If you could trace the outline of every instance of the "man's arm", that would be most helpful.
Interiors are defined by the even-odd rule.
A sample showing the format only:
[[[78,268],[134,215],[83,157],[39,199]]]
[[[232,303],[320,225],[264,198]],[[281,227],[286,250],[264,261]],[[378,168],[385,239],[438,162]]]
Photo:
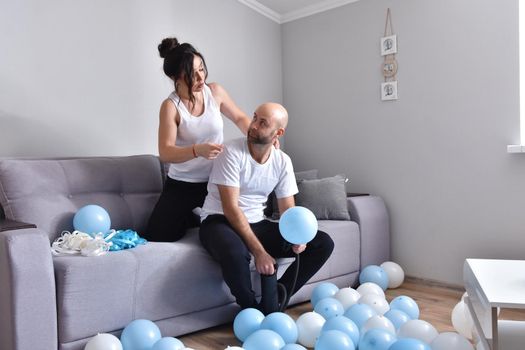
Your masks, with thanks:
[[[274,258],[268,254],[252,230],[246,217],[238,205],[239,195],[239,188],[230,186],[221,185],[217,185],[220,195],[224,214],[230,224],[236,232],[243,240],[247,246],[250,252],[254,255],[256,268],[260,274],[271,275],[275,272],[274,265],[276,263]]]
[[[278,198],[277,197],[277,201],[280,214],[282,216],[285,211],[290,208],[295,206],[295,201],[293,196],[288,196],[290,197]],[[294,253],[299,254],[305,250],[306,248],[306,244],[301,244],[299,245],[295,244],[291,246]]]

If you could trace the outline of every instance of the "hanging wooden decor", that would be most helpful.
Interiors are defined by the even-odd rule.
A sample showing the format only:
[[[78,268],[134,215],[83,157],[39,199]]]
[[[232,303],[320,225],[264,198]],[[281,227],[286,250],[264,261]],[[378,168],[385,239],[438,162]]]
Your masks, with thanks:
[[[381,100],[398,100],[397,87],[397,78],[398,64],[394,55],[397,53],[397,36],[393,32],[393,28],[390,8],[388,8],[386,18],[384,34],[380,41],[380,45],[381,54],[384,58],[381,68],[382,74],[384,78],[384,81],[381,85]]]

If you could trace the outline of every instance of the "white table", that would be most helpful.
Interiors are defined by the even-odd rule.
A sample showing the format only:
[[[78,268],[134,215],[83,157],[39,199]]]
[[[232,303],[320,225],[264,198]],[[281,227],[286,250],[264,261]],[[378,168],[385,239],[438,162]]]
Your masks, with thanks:
[[[473,319],[475,328],[480,336],[484,348],[494,350],[525,350],[525,321],[498,320],[498,308],[525,309],[525,261],[517,260],[473,259],[466,259],[463,270],[464,284],[468,295],[465,300]]]

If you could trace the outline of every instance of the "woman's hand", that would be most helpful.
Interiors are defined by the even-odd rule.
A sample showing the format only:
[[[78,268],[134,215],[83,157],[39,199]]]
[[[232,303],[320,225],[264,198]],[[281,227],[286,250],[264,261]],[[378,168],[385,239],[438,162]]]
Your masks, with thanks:
[[[210,160],[217,158],[217,157],[223,150],[223,145],[221,144],[209,143],[205,143],[201,144],[197,144],[194,146],[196,155]]]

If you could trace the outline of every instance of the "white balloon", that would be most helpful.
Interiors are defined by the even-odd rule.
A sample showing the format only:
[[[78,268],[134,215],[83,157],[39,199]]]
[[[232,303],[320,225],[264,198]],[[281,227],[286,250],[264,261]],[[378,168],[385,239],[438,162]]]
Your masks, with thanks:
[[[472,332],[474,327],[472,319],[469,312],[468,317],[465,308],[467,307],[463,301],[459,301],[455,306],[452,311],[451,318],[452,324],[455,330],[460,334],[469,339],[473,339],[473,334]]]
[[[426,321],[418,319],[414,320],[409,320],[399,328],[398,333],[398,338],[413,338],[418,339],[430,345],[432,342],[438,335],[436,328]]]
[[[362,296],[369,294],[374,294],[379,295],[385,298],[385,294],[382,288],[378,285],[374,283],[370,282],[366,282],[357,287],[357,292]]]
[[[352,288],[346,287],[348,288],[341,288],[334,296],[334,298],[341,302],[345,311],[350,307],[358,302],[359,298],[361,297],[360,293],[356,290]]]
[[[431,346],[432,350],[474,350],[473,345],[463,336],[457,333],[453,332],[445,332],[440,334],[432,341]]]
[[[390,306],[387,300],[386,300],[384,296],[376,295],[378,294],[367,294],[363,296],[359,299],[358,303],[363,304],[365,304],[369,306],[377,312],[378,314],[383,315],[388,311],[390,310]]]
[[[84,350],[122,350],[123,348],[121,343],[119,339],[115,336],[111,334],[105,333],[100,333],[90,339],[84,348]]]
[[[325,320],[320,314],[313,312],[306,312],[299,317],[296,321],[298,332],[298,343],[306,347],[313,348],[318,337],[325,322]]]
[[[388,288],[397,288],[403,283],[405,274],[403,270],[400,265],[394,262],[390,261],[383,262],[380,266],[386,273],[389,279]]]
[[[384,316],[380,315],[374,315],[365,322],[360,331],[360,334],[363,335],[369,330],[374,329],[381,329],[389,332],[393,334],[394,336],[396,333],[395,327],[393,324],[389,319]]]

